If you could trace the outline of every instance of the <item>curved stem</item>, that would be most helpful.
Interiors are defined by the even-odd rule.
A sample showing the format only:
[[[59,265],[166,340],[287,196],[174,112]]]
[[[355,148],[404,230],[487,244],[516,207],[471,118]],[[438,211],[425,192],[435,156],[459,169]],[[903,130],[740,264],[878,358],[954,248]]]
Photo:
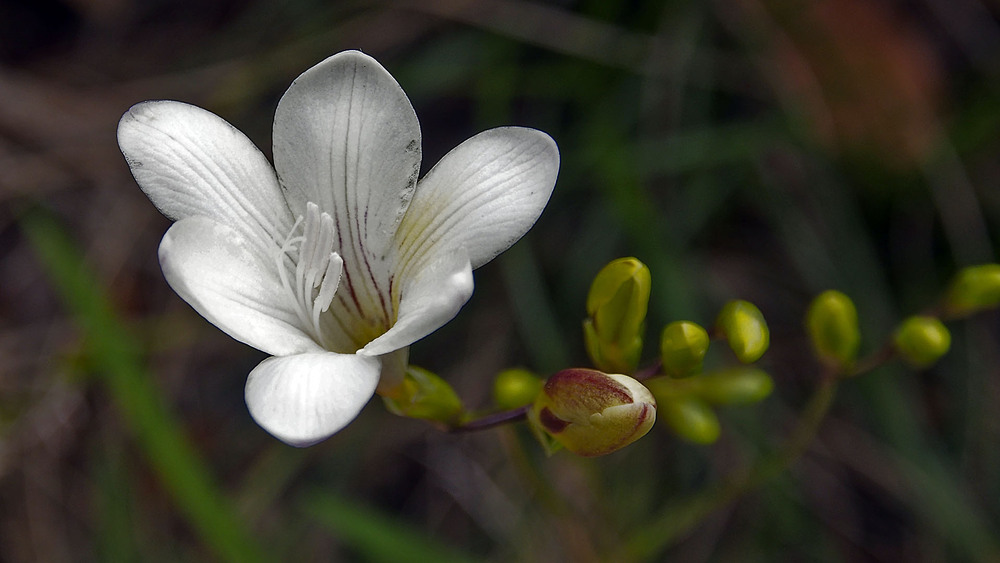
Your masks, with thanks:
[[[642,381],[655,376],[660,373],[662,366],[662,362],[658,359],[654,364],[637,370],[632,376],[635,380]]]
[[[501,425],[520,421],[526,418],[529,407],[526,406],[515,409],[494,413],[478,418],[462,422],[447,429],[453,432],[467,432],[478,431],[493,428]]]
[[[880,348],[865,358],[859,361],[853,369],[841,375],[842,378],[852,378],[869,372],[891,360],[896,354],[896,348],[888,342]]]

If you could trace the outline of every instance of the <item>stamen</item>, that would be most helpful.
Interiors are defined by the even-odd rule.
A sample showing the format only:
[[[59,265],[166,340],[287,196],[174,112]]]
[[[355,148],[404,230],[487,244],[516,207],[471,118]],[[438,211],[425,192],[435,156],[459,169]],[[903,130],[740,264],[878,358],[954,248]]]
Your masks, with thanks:
[[[292,237],[304,219],[300,216],[295,221],[288,235],[276,255],[276,263],[283,288],[288,295],[295,299],[297,305],[296,310],[301,309],[301,304],[297,298],[298,293],[292,288],[288,275],[288,267],[285,262],[287,257],[294,265],[295,259],[291,257],[290,253],[296,249],[296,245],[302,241],[304,237]]]
[[[305,216],[297,218],[286,239],[282,242],[275,259],[283,289],[292,300],[297,315],[304,329],[320,344],[326,346],[320,315],[329,310],[340,281],[344,261],[333,251],[335,232],[333,219],[326,213],[321,213],[318,206],[308,202]],[[295,236],[301,227],[302,235]]]
[[[319,317],[321,313],[328,310],[332,302],[339,284],[343,269],[343,261],[339,255],[335,252],[330,254],[327,259],[328,263],[317,295],[314,302],[314,308],[313,313],[315,326],[319,327]]]

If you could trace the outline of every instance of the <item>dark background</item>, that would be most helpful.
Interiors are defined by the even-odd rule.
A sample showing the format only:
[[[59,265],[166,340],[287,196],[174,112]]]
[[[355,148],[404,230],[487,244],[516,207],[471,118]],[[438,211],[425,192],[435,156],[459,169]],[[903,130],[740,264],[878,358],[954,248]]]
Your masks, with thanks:
[[[752,464],[786,437],[820,373],[800,325],[811,296],[834,287],[856,299],[866,352],[877,349],[900,319],[934,303],[958,267],[996,260],[1000,231],[1000,37],[996,4],[986,0],[739,0],[322,2],[310,0],[263,1],[3,0],[0,4],[0,562],[244,560],[247,553],[289,561],[465,557],[485,561],[984,561],[1000,559],[1000,378],[998,317],[994,312],[953,324],[953,351],[934,368],[918,372],[894,363],[844,385],[810,450],[787,472],[675,535],[665,531],[685,517],[673,504]],[[654,275],[646,358],[653,362],[659,329],[674,319],[710,323],[723,302],[738,297],[756,302],[771,325],[773,347],[761,362],[776,381],[776,394],[757,406],[722,409],[723,436],[715,446],[686,445],[661,425],[628,449],[594,461],[560,453],[548,459],[522,426],[456,436],[388,414],[376,399],[349,428],[307,451],[286,447],[253,424],[242,401],[245,376],[263,357],[205,322],[167,288],[156,260],[157,242],[169,225],[134,184],[114,140],[118,118],[132,104],[146,99],[173,98],[206,107],[239,127],[268,154],[275,102],[295,76],[332,53],[358,47],[380,60],[409,94],[423,126],[425,170],[449,149],[483,128],[514,124],[543,129],[559,142],[563,166],[551,203],[524,241],[476,273],[477,292],[455,321],[411,349],[411,360],[447,378],[472,408],[489,408],[492,377],[504,367],[524,366],[542,374],[585,363],[580,326],[588,283],[603,264],[618,256],[637,255]],[[716,362],[730,361],[717,343]]]

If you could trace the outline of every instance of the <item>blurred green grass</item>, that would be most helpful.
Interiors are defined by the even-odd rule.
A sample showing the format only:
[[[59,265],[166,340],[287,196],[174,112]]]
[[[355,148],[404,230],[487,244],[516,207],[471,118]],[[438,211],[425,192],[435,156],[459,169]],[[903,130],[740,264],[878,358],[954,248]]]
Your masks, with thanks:
[[[762,0],[721,3],[648,1],[328,3],[298,0],[279,3],[47,3],[0,8],[0,26],[45,30],[31,35],[0,33],[0,355],[0,560],[379,560],[467,558],[478,560],[987,561],[997,557],[1000,522],[1000,326],[994,312],[954,326],[955,347],[941,364],[920,374],[893,364],[843,386],[815,444],[791,470],[675,537],[666,534],[687,498],[774,450],[818,380],[799,325],[810,296],[832,287],[857,300],[866,350],[874,348],[901,317],[931,305],[957,267],[993,260],[1000,222],[1000,83],[998,14],[972,0],[929,2],[919,11],[898,3],[857,0],[812,5]],[[155,244],[167,226],[134,185],[114,145],[114,126],[128,105],[145,99],[175,98],[205,106],[234,123],[267,152],[275,101],[298,73],[334,51],[359,47],[379,58],[410,95],[424,130],[425,170],[450,148],[481,129],[513,123],[545,130],[559,142],[563,163],[554,198],[529,237],[476,274],[477,293],[456,320],[412,349],[412,360],[448,378],[471,405],[487,405],[492,376],[505,366],[524,365],[543,373],[585,362],[579,325],[590,277],[617,256],[636,255],[653,273],[649,342],[668,321],[687,318],[707,324],[728,298],[757,302],[772,326],[773,347],[764,360],[777,382],[776,395],[761,405],[725,411],[723,440],[709,448],[682,444],[660,429],[624,451],[596,460],[544,456],[522,427],[465,436],[443,435],[417,422],[395,419],[375,401],[349,429],[307,452],[281,446],[252,424],[242,400],[242,381],[260,356],[211,328],[166,288],[155,262]],[[56,226],[22,210],[44,208]]]

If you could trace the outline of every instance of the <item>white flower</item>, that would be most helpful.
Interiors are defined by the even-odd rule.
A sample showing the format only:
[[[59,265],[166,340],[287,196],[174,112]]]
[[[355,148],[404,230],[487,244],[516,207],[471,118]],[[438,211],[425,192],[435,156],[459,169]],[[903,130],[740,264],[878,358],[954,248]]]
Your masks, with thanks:
[[[306,446],[325,439],[352,421],[375,392],[391,395],[405,370],[408,346],[451,320],[473,293],[472,272],[517,241],[537,219],[553,190],[559,163],[557,146],[544,132],[510,126],[484,131],[456,147],[417,183],[421,157],[420,129],[415,113],[399,85],[374,59],[353,50],[330,57],[297,78],[277,104],[273,135],[274,168],[244,135],[214,113],[180,102],[156,101],[137,104],[124,115],[118,127],[118,142],[139,186],[163,214],[176,221],[163,237],[158,254],[165,277],[174,290],[200,314],[234,338],[271,355],[249,374],[244,395],[252,417],[267,431],[291,445]]]

